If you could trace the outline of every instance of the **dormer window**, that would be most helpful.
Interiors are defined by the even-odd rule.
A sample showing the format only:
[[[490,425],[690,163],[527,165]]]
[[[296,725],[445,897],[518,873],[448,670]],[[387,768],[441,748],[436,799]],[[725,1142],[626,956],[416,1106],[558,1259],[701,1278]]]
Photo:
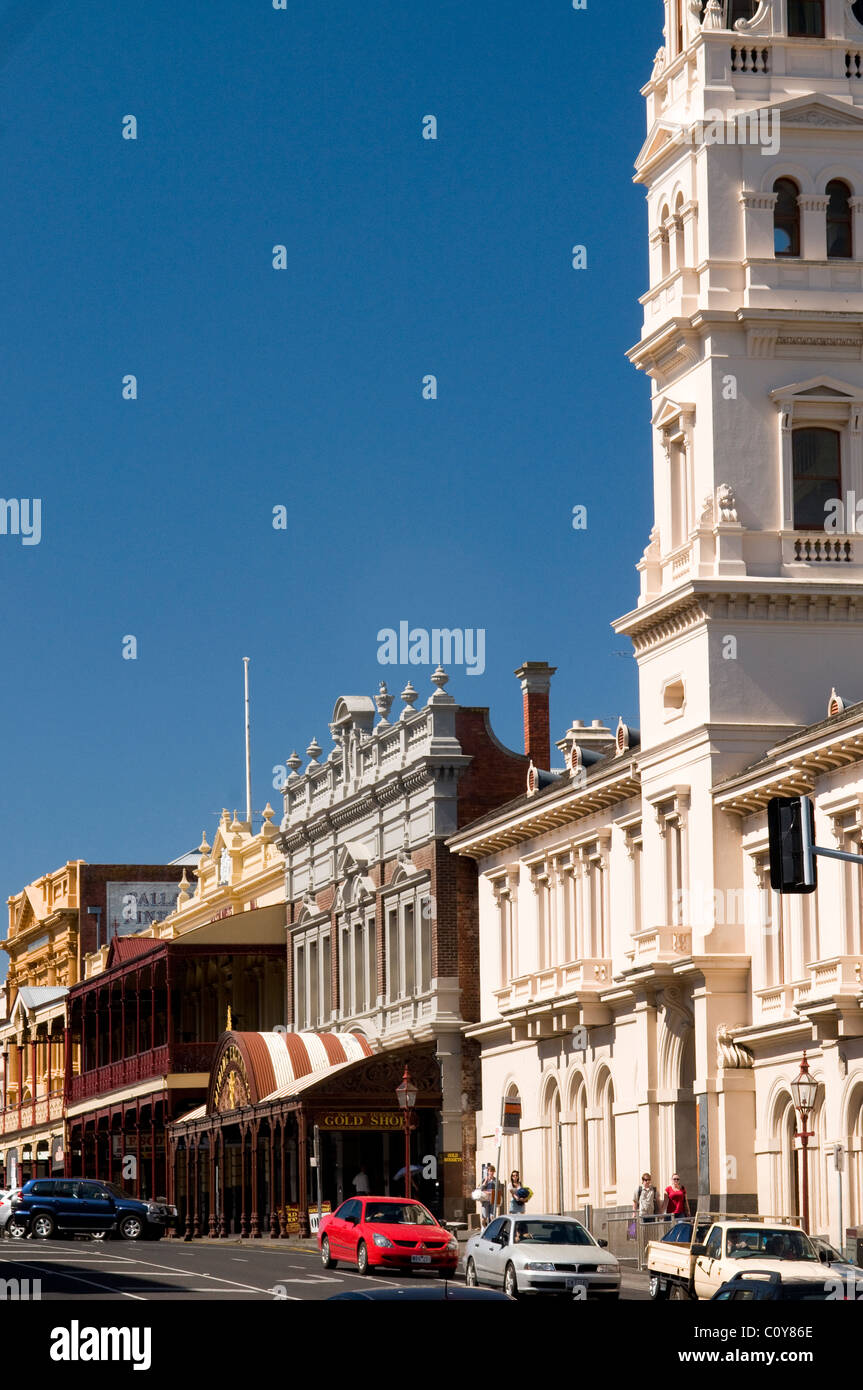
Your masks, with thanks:
[[[831,503],[841,498],[841,452],[839,432],[833,429],[808,427],[794,430],[792,443],[794,530],[823,530]]]
[[[798,202],[799,188],[793,179],[781,178],[774,182],[773,191],[777,196],[774,212],[774,254],[778,257],[800,257],[800,211]]]
[[[788,34],[792,37],[824,37],[825,33],[824,0],[788,0]]]
[[[850,187],[842,180],[831,180],[826,187],[826,193],[830,200],[827,209],[827,253],[829,258],[851,258],[853,254],[851,195]]]

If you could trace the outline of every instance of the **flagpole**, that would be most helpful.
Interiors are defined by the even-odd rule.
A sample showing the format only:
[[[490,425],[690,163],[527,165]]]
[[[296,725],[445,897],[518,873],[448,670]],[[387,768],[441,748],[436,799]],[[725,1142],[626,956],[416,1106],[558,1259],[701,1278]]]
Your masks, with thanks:
[[[251,788],[250,753],[250,715],[249,692],[249,666],[250,658],[244,656],[245,716],[245,756],[246,778],[246,819],[251,833],[252,811]]]

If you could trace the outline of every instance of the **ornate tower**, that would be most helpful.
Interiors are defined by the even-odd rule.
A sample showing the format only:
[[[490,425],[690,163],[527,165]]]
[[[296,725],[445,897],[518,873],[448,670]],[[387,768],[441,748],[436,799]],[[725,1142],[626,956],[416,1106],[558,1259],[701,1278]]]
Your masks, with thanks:
[[[756,1200],[754,1071],[720,1042],[751,1020],[751,961],[764,947],[765,924],[731,902],[748,887],[754,855],[766,852],[766,829],[752,831],[744,855],[739,821],[714,807],[712,787],[756,759],[789,730],[825,718],[831,686],[848,699],[863,699],[863,2],[848,0],[665,0],[665,40],[646,86],[649,135],[638,158],[636,179],[647,189],[650,267],[642,337],[629,358],[651,377],[655,519],[643,560],[639,604],[614,627],[632,637],[639,665],[644,901],[652,905],[648,953],[640,943],[631,981],[646,1019],[655,1000],[676,999],[691,1013],[695,1060],[692,1080],[672,1068],[662,1083],[677,1112],[697,1098],[700,1195],[726,1198],[740,1211]]]
[[[710,724],[732,762],[770,741],[770,733],[823,718],[830,685],[851,698],[863,698],[863,39],[862,0],[665,0],[665,39],[646,88],[649,136],[637,160],[636,180],[647,189],[651,270],[641,340],[629,358],[651,377],[656,523],[642,561],[639,607],[614,625],[634,640],[640,664],[642,744],[653,746]]]

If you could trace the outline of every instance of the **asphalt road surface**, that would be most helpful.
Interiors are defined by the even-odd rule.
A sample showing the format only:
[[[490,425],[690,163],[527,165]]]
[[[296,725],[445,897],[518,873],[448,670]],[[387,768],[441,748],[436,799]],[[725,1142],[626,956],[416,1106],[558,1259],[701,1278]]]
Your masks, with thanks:
[[[329,1271],[322,1269],[316,1247],[211,1243],[94,1241],[86,1238],[72,1240],[24,1241],[0,1240],[0,1280],[41,1281],[41,1300],[139,1302],[187,1299],[221,1301],[319,1301],[356,1287],[392,1285],[423,1278],[437,1282],[437,1276],[424,1273],[363,1276],[341,1266]],[[624,1272],[623,1299],[647,1299],[646,1278]]]

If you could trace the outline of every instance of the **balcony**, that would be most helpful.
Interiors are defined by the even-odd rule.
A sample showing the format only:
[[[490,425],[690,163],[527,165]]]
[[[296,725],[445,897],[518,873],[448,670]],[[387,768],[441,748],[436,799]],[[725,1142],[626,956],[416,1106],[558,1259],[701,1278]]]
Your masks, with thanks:
[[[217,1044],[213,1043],[178,1043],[170,1047],[166,1044],[128,1058],[92,1069],[72,1078],[69,1090],[70,1103],[106,1093],[155,1077],[177,1074],[205,1073],[209,1071]]]
[[[516,1009],[522,1009],[535,1004],[571,998],[587,994],[593,997],[612,983],[612,962],[605,958],[584,958],[512,979],[506,986],[493,991],[499,1010],[503,1013]]]
[[[859,555],[855,560],[855,537],[839,534],[808,531],[804,532],[783,532],[781,537],[783,566],[802,564],[811,565],[839,566],[860,563]]]
[[[62,1092],[56,1092],[50,1096],[39,1097],[35,1101],[24,1104],[19,1112],[17,1105],[12,1105],[4,1112],[0,1112],[0,1134],[9,1134],[30,1129],[41,1124],[61,1119],[64,1111],[64,1100]]]
[[[692,952],[692,929],[682,925],[663,925],[643,930],[633,935],[630,955],[632,962],[631,970],[642,970],[652,967],[674,964],[689,957]]]

